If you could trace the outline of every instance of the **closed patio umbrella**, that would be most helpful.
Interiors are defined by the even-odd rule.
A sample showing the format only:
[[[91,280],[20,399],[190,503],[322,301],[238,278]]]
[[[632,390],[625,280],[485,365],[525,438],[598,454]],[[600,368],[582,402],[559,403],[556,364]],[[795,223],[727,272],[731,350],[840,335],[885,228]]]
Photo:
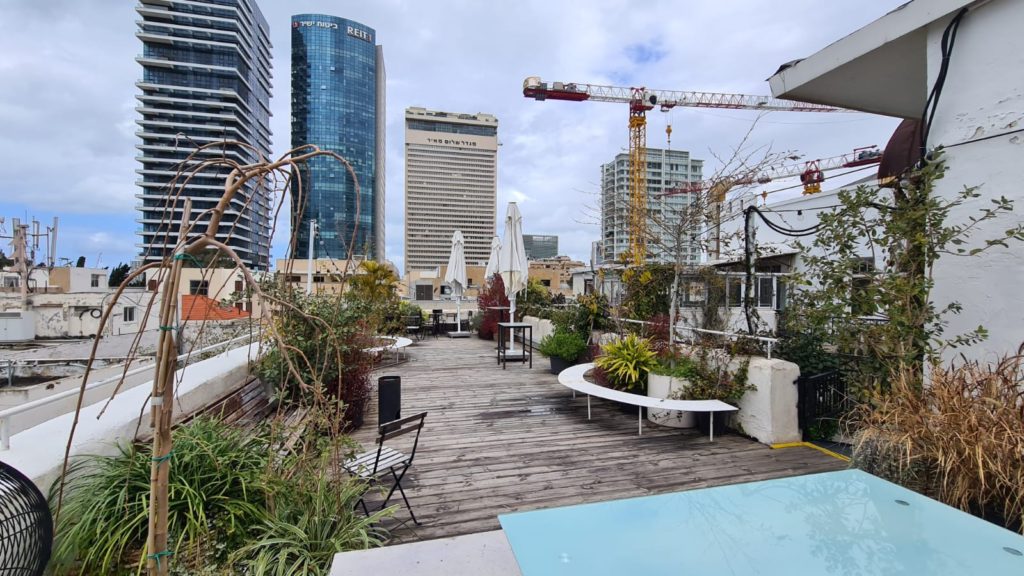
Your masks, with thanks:
[[[504,282],[505,291],[510,303],[510,321],[515,321],[516,294],[527,286],[529,267],[525,251],[522,233],[522,217],[515,202],[510,202],[507,209],[504,237],[499,257],[499,271]],[[514,337],[510,344],[510,350],[515,351]]]
[[[468,333],[461,333],[461,299],[467,283],[467,277],[464,253],[464,239],[461,231],[457,230],[453,233],[451,251],[444,279],[449,284],[456,299],[457,307],[457,331],[449,336],[456,337],[468,336]]]
[[[490,254],[485,271],[485,279],[500,273],[499,268],[499,263],[501,244],[500,238],[496,235],[492,237]]]

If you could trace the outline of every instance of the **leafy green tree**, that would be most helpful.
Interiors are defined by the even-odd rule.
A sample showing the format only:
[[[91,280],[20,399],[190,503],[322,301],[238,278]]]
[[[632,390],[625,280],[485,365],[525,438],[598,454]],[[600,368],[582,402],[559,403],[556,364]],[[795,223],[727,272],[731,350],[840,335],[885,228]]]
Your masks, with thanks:
[[[5,268],[14,265],[14,259],[8,258],[2,250],[0,250],[0,268]]]
[[[865,186],[839,193],[839,206],[820,215],[818,233],[809,246],[803,246],[806,269],[794,282],[800,286],[793,299],[796,315],[791,315],[790,331],[827,335],[840,352],[858,355],[862,360],[856,364],[861,384],[871,388],[882,388],[899,378],[921,387],[926,363],[937,361],[943,349],[976,343],[987,337],[983,325],[965,334],[947,335],[948,316],[963,311],[958,301],[938,308],[930,295],[934,286],[932,272],[936,261],[943,257],[970,257],[996,246],[1007,247],[1010,240],[1024,241],[1024,225],[1019,225],[994,238],[984,239],[973,248],[966,247],[978,225],[1012,211],[1014,202],[1004,197],[993,198],[990,205],[969,216],[966,222],[949,222],[950,213],[980,196],[977,187],[967,187],[951,198],[934,195],[935,182],[943,177],[946,169],[939,152],[931,163],[911,173],[889,190]],[[877,269],[865,262],[864,254],[880,255],[885,264]]]
[[[118,287],[123,282],[130,272],[130,267],[127,263],[122,263],[113,268],[110,274],[108,282],[108,287]]]

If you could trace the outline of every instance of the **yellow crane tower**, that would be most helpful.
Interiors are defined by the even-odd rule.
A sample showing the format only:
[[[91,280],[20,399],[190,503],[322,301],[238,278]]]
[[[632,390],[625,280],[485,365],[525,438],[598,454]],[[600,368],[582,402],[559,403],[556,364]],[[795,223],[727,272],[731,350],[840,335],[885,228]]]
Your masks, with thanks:
[[[629,104],[629,124],[630,207],[629,212],[630,234],[629,260],[635,267],[646,264],[647,212],[646,112],[658,106],[664,112],[676,107],[690,107],[799,112],[847,112],[839,108],[778,99],[766,96],[703,92],[655,90],[586,84],[582,83],[545,82],[539,77],[528,77],[523,82],[523,96],[539,100],[590,101],[624,103]]]

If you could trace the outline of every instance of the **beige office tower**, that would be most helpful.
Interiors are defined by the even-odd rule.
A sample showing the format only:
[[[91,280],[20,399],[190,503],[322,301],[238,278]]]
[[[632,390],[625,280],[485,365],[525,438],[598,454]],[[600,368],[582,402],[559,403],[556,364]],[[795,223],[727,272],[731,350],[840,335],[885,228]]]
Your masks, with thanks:
[[[413,107],[406,110],[405,125],[405,214],[404,271],[431,269],[448,264],[453,232],[460,229],[465,239],[465,259],[468,266],[485,265],[490,253],[491,238],[495,234],[497,169],[497,118],[488,114],[465,114],[435,111]]]

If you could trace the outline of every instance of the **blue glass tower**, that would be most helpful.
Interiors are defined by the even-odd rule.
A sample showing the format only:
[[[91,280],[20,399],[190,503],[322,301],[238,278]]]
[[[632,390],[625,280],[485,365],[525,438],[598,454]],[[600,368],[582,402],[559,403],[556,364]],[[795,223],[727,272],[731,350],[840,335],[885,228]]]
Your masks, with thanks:
[[[352,176],[340,162],[328,157],[313,158],[301,170],[301,195],[298,180],[293,181],[292,227],[298,232],[293,258],[344,258],[350,255],[376,260],[384,260],[384,71],[382,49],[375,42],[376,34],[373,29],[356,22],[337,17],[317,14],[302,14],[292,16],[292,147],[312,144],[336,153],[349,161],[358,179],[358,194]],[[313,254],[308,254],[309,220],[316,220],[317,228]]]

